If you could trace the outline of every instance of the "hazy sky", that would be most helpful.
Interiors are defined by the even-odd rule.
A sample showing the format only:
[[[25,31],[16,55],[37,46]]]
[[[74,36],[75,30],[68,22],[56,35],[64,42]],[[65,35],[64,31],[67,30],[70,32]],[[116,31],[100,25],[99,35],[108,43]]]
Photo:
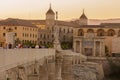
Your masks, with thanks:
[[[82,13],[82,10],[84,7],[86,15],[91,19],[103,19],[116,18],[120,18],[120,0],[0,0],[0,19],[10,18],[14,18],[29,19],[45,19],[45,14],[49,7],[50,2],[54,11],[58,11],[59,15],[59,19],[66,20],[77,18],[79,18]]]

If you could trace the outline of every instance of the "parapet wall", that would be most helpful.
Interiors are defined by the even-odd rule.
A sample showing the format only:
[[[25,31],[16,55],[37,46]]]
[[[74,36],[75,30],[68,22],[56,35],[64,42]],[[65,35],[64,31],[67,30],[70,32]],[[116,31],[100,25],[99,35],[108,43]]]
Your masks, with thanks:
[[[18,65],[24,64],[32,61],[38,60],[45,57],[50,56],[54,56],[55,54],[55,50],[53,49],[0,49],[0,72],[4,72],[4,71],[17,66]]]

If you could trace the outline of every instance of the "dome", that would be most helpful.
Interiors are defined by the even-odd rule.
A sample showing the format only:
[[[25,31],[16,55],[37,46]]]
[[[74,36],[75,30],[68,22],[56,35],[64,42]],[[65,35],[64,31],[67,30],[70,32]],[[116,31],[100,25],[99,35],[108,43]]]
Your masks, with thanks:
[[[46,14],[53,14],[54,15],[55,14],[53,10],[51,8],[51,4],[50,7],[48,11],[47,10]]]
[[[80,19],[88,19],[85,14],[82,14],[80,17]]]
[[[46,14],[55,14],[52,9],[49,9]]]
[[[83,13],[80,17],[80,19],[88,19],[84,13],[84,9],[83,12]]]

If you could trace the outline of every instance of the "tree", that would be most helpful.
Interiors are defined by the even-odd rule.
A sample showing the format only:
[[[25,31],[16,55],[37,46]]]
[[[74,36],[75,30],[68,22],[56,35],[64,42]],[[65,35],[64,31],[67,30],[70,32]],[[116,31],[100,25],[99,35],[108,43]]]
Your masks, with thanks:
[[[22,42],[18,39],[20,38],[16,38],[15,43],[15,45],[17,45],[21,43]]]
[[[72,42],[62,42],[61,44],[61,48],[64,49],[71,49],[72,47]]]

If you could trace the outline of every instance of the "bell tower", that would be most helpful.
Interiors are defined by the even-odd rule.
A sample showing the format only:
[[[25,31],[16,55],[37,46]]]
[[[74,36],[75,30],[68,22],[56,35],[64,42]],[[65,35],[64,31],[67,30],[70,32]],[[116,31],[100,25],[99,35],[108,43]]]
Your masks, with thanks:
[[[55,21],[55,14],[51,7],[51,5],[50,3],[49,9],[46,13],[46,28],[50,30],[51,30],[54,25]]]
[[[88,23],[88,19],[85,14],[84,12],[84,8],[83,11],[83,12],[79,19],[79,25],[87,25]]]

